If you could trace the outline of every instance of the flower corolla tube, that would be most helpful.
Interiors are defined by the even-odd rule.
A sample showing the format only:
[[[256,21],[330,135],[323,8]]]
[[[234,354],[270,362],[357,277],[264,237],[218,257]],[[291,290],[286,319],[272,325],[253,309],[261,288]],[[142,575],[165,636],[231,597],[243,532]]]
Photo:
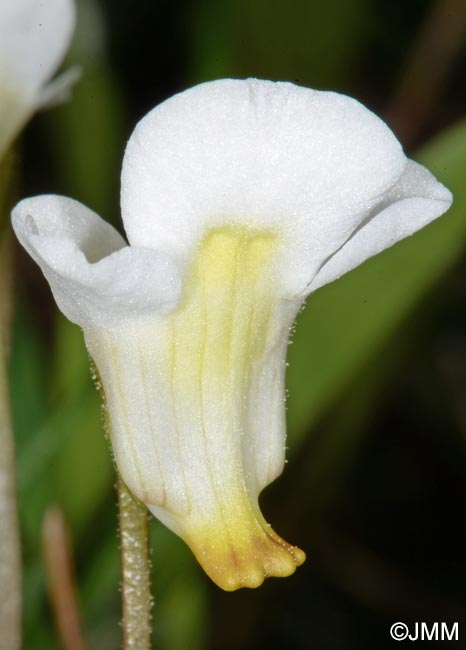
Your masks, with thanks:
[[[12,212],[16,237],[40,266],[64,315],[83,328],[87,348],[98,370],[108,409],[115,462],[126,484],[159,520],[185,540],[209,576],[225,590],[259,586],[267,576],[288,576],[304,561],[304,553],[278,536],[266,522],[258,506],[259,493],[283,471],[285,455],[285,360],[290,330],[306,296],[440,216],[451,205],[451,193],[421,165],[406,158],[399,143],[387,126],[358,102],[341,94],[317,91],[282,82],[225,79],[201,84],[165,101],[140,120],[126,147],[121,180],[122,217],[129,245],[115,229],[82,204],[61,196],[39,196],[21,201]]]
[[[0,159],[31,115],[38,109],[66,98],[69,87],[76,77],[76,69],[72,69],[49,83],[49,80],[64,57],[73,33],[75,21],[75,8],[73,0],[0,0]]]

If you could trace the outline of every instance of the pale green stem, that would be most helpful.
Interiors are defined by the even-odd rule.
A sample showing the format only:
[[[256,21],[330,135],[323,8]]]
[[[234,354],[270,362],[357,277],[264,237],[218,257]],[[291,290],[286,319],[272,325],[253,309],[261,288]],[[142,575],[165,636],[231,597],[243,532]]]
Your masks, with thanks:
[[[123,650],[151,650],[151,612],[153,603],[151,591],[151,574],[149,524],[149,514],[147,508],[132,495],[116,468],[120,539],[122,612]],[[111,443],[111,427],[108,415],[105,396],[97,367],[91,358],[91,374],[102,402],[105,429]]]
[[[0,581],[2,597],[0,597],[0,650],[19,650],[21,643],[21,562],[19,525],[17,510],[14,441],[11,414],[8,374],[8,364],[10,337],[11,303],[11,243],[7,215],[7,204],[11,189],[12,163],[13,155],[10,151],[4,158],[0,167]]]
[[[21,564],[19,528],[17,510],[14,443],[11,416],[8,377],[9,319],[10,294],[9,281],[10,256],[8,249],[9,237],[4,236],[0,242],[0,413],[0,583],[3,596],[0,599],[0,648],[7,650],[19,650],[21,643]]]
[[[151,650],[151,611],[152,607],[151,584],[151,567],[149,549],[149,515],[146,507],[138,502],[131,494],[118,474],[117,486],[119,509],[120,534],[122,577],[122,608],[123,646],[124,650],[134,649],[141,650]]]

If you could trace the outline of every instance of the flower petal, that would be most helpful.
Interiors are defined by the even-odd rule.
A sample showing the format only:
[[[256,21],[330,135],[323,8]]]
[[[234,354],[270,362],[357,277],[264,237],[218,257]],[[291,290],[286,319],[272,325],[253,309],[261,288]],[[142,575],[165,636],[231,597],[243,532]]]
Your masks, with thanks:
[[[4,153],[22,127],[36,108],[44,104],[44,100],[50,98],[50,92],[44,93],[42,87],[55,71],[64,56],[74,28],[75,16],[74,3],[70,0],[0,0],[0,156]]]
[[[404,173],[397,183],[384,197],[381,203],[369,214],[364,222],[336,253],[325,262],[309,286],[309,293],[336,279],[374,255],[419,230],[445,212],[452,204],[452,195],[425,167],[413,161],[409,161]]]
[[[122,174],[122,211],[124,224],[130,243],[176,251],[185,259],[207,230],[225,224],[272,229],[282,234],[287,250],[282,265],[282,279],[287,292],[303,291],[324,260],[344,243],[367,213],[403,173],[406,159],[396,138],[382,121],[355,100],[335,93],[315,91],[289,84],[252,80],[222,80],[199,85],[164,102],[140,121],[127,145]]]
[[[32,97],[53,74],[64,56],[73,31],[75,19],[75,10],[73,0],[0,0],[0,88],[7,88],[23,97]]]
[[[106,326],[111,327],[134,317],[141,319],[144,315],[168,311],[176,305],[180,291],[180,279],[173,261],[166,256],[144,248],[129,248],[116,230],[93,212],[78,202],[59,196],[50,195],[23,200],[13,209],[12,222],[18,239],[41,268],[49,282],[58,305],[70,320],[84,327]]]

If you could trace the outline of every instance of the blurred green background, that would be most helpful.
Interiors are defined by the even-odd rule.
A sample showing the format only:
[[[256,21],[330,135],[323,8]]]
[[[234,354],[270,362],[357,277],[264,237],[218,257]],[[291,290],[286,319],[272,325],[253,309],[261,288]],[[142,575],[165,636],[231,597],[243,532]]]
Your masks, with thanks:
[[[437,222],[310,297],[297,326],[288,356],[288,461],[284,475],[262,495],[263,511],[278,533],[307,551],[308,561],[289,579],[268,581],[259,589],[225,594],[208,581],[183,543],[155,520],[152,525],[155,607],[155,646],[163,650],[278,648],[329,650],[359,650],[392,648],[388,630],[394,621],[459,621],[460,634],[466,634],[466,187],[466,9],[465,0],[324,0],[177,0],[78,0],[78,28],[66,65],[78,63],[83,69],[71,102],[35,117],[19,145],[19,196],[57,192],[77,198],[119,227],[119,175],[124,146],[137,120],[159,101],[193,84],[213,78],[253,76],[294,81],[307,86],[350,93],[387,120],[412,156],[426,164],[455,194],[455,207]],[[113,650],[119,647],[119,575],[113,471],[102,431],[99,401],[91,381],[81,332],[59,314],[41,273],[18,246],[15,265],[16,304],[11,372],[24,564],[24,647],[30,650],[59,648],[47,596],[41,552],[41,527],[46,507],[59,503],[66,515],[72,535],[82,617],[89,649]]]

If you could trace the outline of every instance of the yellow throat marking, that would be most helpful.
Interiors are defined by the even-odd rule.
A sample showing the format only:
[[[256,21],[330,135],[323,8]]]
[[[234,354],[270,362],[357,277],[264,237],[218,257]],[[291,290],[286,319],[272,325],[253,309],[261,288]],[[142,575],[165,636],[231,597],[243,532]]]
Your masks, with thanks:
[[[224,227],[210,230],[200,244],[192,267],[189,271],[183,299],[173,316],[176,346],[191,346],[211,378],[227,382],[245,379],[248,366],[262,356],[266,345],[272,309],[274,305],[275,260],[279,241],[275,233],[244,228],[232,228]]]

